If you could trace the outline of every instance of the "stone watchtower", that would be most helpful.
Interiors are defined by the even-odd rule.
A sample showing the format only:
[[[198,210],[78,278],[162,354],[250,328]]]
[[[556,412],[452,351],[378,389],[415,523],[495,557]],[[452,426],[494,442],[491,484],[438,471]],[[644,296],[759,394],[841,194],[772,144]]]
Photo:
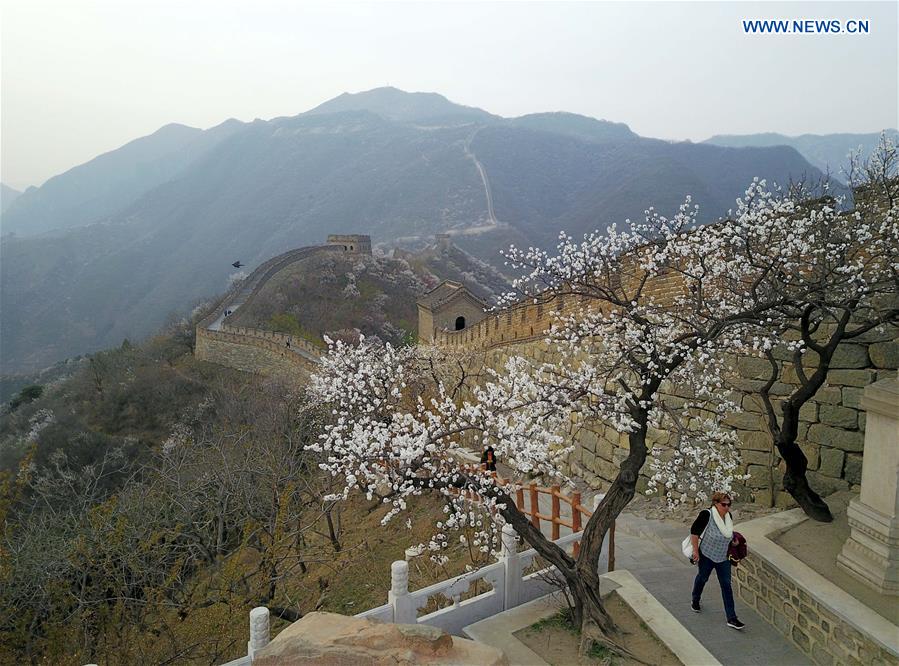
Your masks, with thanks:
[[[417,300],[419,341],[428,343],[433,341],[435,331],[442,330],[456,331],[464,329],[485,319],[487,303],[476,296],[460,283],[446,280]]]
[[[366,235],[339,235],[333,234],[328,236],[327,241],[328,245],[341,247],[344,251],[354,253],[371,255],[372,253],[370,236]]]

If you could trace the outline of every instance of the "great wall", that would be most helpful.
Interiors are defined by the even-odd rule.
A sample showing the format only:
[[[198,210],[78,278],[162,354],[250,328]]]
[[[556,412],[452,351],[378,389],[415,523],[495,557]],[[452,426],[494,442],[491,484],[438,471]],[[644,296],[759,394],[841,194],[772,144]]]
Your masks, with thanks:
[[[866,416],[859,403],[865,386],[894,375],[899,364],[899,338],[895,332],[873,332],[854,343],[839,346],[825,385],[800,413],[799,443],[809,461],[808,479],[815,490],[825,495],[840,490],[858,490],[861,479]],[[553,321],[561,315],[575,315],[586,303],[575,296],[560,296],[546,302],[518,304],[493,313],[484,312],[483,303],[458,283],[445,282],[419,299],[419,341],[456,350],[483,352],[483,362],[493,368],[501,367],[510,356],[523,355],[541,362],[555,361],[555,350],[543,341]],[[236,309],[254,297],[273,276],[291,264],[320,252],[372,252],[368,236],[330,236],[326,245],[300,248],[268,260],[218,302],[214,311],[197,325],[196,357],[243,371],[304,381],[315,367],[322,348],[282,333],[229,325],[223,311]],[[735,373],[730,388],[742,411],[729,417],[727,422],[738,434],[750,498],[759,504],[792,507],[792,498],[784,492],[770,489],[781,487],[782,470],[779,456],[773,451],[757,392],[770,371],[767,360],[743,356],[732,360]],[[627,436],[602,423],[574,421],[569,433],[576,447],[569,460],[569,470],[598,487],[606,487],[618,473],[618,465],[628,454]],[[772,389],[772,396],[787,395],[798,383],[798,379],[789,367]],[[651,285],[651,294],[667,298],[678,291],[677,279],[673,275]],[[669,432],[650,430],[650,445],[666,446]],[[623,268],[622,279],[636,279],[632,271]],[[454,321],[462,324],[461,330],[452,330]],[[677,401],[676,389],[667,397]]]
[[[272,277],[292,264],[317,254],[330,252],[371,253],[370,237],[358,235],[329,235],[326,245],[304,247],[292,250],[270,259],[259,266],[246,278],[238,283],[218,301],[210,313],[196,325],[195,356],[199,359],[251,373],[285,378],[291,381],[304,380],[315,368],[322,349],[301,338],[282,333],[253,328],[233,326],[227,322],[232,314],[255,297]]]

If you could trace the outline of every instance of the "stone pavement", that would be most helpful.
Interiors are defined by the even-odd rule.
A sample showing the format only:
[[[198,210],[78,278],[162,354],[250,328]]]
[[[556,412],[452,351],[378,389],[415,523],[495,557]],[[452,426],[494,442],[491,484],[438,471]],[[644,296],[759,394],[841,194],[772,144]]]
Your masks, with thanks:
[[[625,512],[619,518],[616,529],[615,569],[626,569],[721,662],[727,666],[802,666],[813,664],[759,615],[736,599],[737,614],[747,627],[741,632],[727,627],[719,585],[714,572],[707,583],[702,598],[702,613],[694,613],[690,607],[691,592],[696,570],[681,554],[680,545],[689,528],[679,523],[645,519]],[[585,495],[584,506],[592,506],[593,500]],[[548,507],[544,509],[541,495],[541,513],[549,514]],[[605,558],[600,563],[600,572],[604,574]],[[563,502],[563,516],[567,513]],[[548,526],[540,525],[545,531]]]

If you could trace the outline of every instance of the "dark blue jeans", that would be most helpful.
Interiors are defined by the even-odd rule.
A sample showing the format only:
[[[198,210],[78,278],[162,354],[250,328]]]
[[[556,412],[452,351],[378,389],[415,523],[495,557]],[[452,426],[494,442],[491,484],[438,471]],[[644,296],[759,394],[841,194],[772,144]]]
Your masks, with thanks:
[[[731,563],[728,559],[719,563],[714,562],[700,552],[700,558],[698,564],[698,572],[694,582],[692,597],[693,601],[699,602],[705,585],[711,574],[712,570],[716,571],[722,595],[727,620],[734,619],[736,615],[731,580]]]

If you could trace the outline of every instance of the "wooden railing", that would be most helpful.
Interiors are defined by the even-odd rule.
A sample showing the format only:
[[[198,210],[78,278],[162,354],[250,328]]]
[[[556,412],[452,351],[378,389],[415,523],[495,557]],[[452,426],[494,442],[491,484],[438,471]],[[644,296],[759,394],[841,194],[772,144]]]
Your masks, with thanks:
[[[516,506],[521,513],[530,517],[532,525],[540,531],[542,520],[551,522],[551,537],[553,541],[560,539],[560,530],[563,526],[569,528],[573,534],[582,531],[582,515],[588,522],[594,511],[581,504],[581,491],[573,491],[570,497],[563,493],[560,486],[542,487],[532,483],[527,488],[521,487],[516,490],[515,499]],[[614,571],[615,563],[615,523],[613,522],[609,532],[608,571]],[[551,511],[549,515],[540,513],[539,495],[549,494]],[[564,519],[561,515],[561,505],[564,501],[570,508],[570,521]],[[575,557],[579,551],[579,540],[573,545]],[[525,495],[526,489],[530,507],[526,508]]]
[[[537,530],[541,530],[541,521],[548,521],[551,526],[551,540],[555,541],[560,538],[561,527],[566,527],[573,533],[579,533],[583,528],[583,524],[589,520],[596,507],[590,509],[581,503],[582,496],[580,491],[573,491],[570,496],[564,493],[559,485],[544,487],[532,483],[517,488],[514,494],[515,506],[521,513],[529,517],[532,524]],[[608,571],[614,571],[615,563],[615,521],[609,529],[608,540]],[[548,495],[550,499],[550,514],[540,513],[540,494]],[[473,491],[460,489],[459,493],[464,494],[469,501],[478,502],[477,494]],[[501,486],[509,485],[510,481],[500,476],[495,472],[490,472]],[[563,502],[570,506],[570,520],[562,516],[561,506]],[[464,465],[463,467],[467,473],[479,472],[482,468],[477,465]],[[575,558],[579,552],[579,539],[572,544]]]

